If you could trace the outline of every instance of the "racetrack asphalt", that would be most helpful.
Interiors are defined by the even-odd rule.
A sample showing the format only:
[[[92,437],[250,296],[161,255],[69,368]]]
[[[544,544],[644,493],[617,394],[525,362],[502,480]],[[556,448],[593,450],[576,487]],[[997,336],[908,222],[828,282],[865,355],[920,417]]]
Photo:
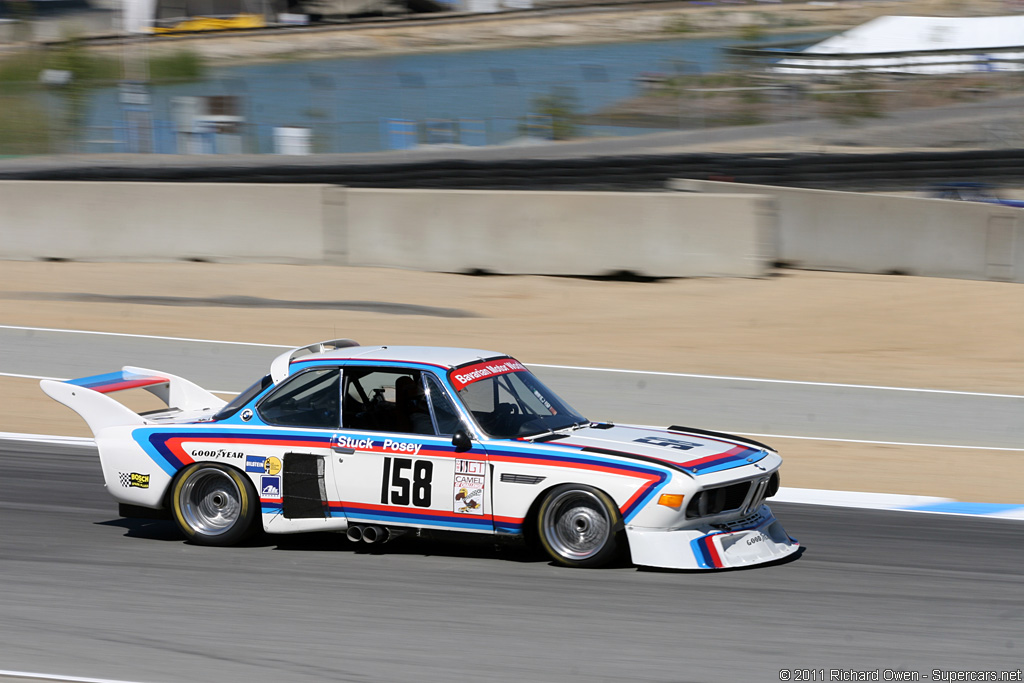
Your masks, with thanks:
[[[1011,671],[1024,664],[1024,525],[1011,521],[775,504],[775,513],[805,549],[796,559],[778,565],[717,573],[644,571],[629,567],[600,570],[565,570],[519,548],[404,538],[372,551],[330,535],[262,536],[243,547],[220,549],[188,545],[170,522],[125,521],[105,491],[93,449],[3,442],[0,447],[5,476],[0,501],[4,521],[0,559],[0,658],[2,669],[134,681],[452,681],[778,681],[781,669],[906,670],[931,675],[933,669]]]

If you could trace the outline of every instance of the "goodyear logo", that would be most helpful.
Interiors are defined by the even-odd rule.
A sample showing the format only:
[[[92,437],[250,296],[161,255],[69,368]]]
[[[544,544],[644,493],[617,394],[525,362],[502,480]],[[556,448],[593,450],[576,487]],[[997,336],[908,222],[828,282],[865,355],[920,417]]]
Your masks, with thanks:
[[[150,484],[150,475],[132,472],[130,473],[119,472],[119,481],[122,487],[127,488],[135,488],[148,489]]]

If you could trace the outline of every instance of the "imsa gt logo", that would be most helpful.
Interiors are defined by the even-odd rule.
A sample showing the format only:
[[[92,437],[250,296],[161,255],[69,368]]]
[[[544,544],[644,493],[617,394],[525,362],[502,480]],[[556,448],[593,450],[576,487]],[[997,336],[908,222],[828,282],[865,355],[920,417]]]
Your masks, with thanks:
[[[135,488],[148,489],[150,484],[150,474],[130,473],[119,472],[119,481],[121,486],[125,488]]]

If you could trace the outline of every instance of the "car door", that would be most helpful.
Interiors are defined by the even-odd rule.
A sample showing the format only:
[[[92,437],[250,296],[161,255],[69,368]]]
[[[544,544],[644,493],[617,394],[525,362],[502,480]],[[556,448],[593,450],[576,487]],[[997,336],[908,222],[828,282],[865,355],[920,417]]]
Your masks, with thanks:
[[[267,427],[247,433],[245,446],[245,468],[260,491],[262,513],[272,515],[265,524],[268,530],[282,532],[310,530],[325,528],[344,528],[344,519],[332,509],[332,501],[338,496],[331,473],[333,453],[330,446],[340,420],[340,370],[336,365],[306,369],[290,377],[255,405],[255,415],[246,419],[252,425],[262,424]]]
[[[493,522],[487,482],[487,465],[483,449],[478,446],[457,454],[452,444],[452,435],[462,422],[440,380],[430,371],[408,366],[348,365],[343,370],[342,424],[333,441],[336,486],[341,496],[341,504],[350,523],[375,524],[493,533]]]

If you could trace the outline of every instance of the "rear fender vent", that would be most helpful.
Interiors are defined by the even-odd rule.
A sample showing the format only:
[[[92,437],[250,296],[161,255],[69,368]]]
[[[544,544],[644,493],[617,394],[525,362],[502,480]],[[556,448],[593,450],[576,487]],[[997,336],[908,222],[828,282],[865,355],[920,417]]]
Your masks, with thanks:
[[[500,481],[504,483],[511,483],[535,485],[543,481],[547,477],[540,476],[520,474],[504,473],[500,477]]]

